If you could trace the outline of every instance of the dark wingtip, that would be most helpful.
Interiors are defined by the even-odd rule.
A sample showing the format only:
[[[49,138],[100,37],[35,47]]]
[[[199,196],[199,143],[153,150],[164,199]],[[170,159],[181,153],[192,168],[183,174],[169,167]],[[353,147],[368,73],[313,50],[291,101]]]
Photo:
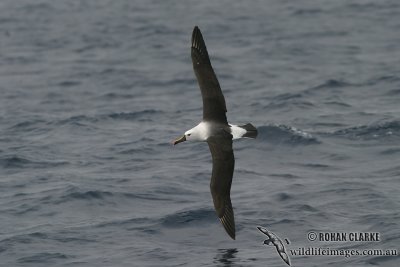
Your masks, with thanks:
[[[196,25],[193,30],[193,35],[196,33],[200,33],[201,34],[200,28]]]
[[[197,25],[195,26],[193,30],[191,44],[192,61],[197,64],[207,64],[211,65],[211,63],[209,58],[207,49],[201,32]]]
[[[226,204],[225,205],[225,211],[223,216],[219,218],[221,223],[224,227],[225,230],[232,239],[235,240],[235,226],[233,209],[231,203],[230,199],[228,199]]]
[[[257,226],[257,229],[262,233],[268,236],[269,236],[268,232],[266,232],[267,230],[265,227]]]
[[[202,39],[202,35],[200,30],[198,26],[195,26],[193,30],[192,37],[192,47],[196,47],[200,45],[201,44],[197,44],[200,43]]]
[[[234,221],[230,219],[232,218],[228,218],[225,216],[220,218],[219,218],[221,223],[224,227],[225,230],[230,237],[234,240],[235,240],[235,228]]]
[[[291,266],[291,264],[288,257],[287,259],[282,258],[285,263],[289,266]]]
[[[223,217],[221,217],[220,220],[221,224],[223,225],[225,230],[230,237],[234,240],[236,239],[235,232],[235,226],[233,225],[232,227],[231,223],[233,222],[229,222],[225,221],[227,219]],[[234,222],[232,223],[234,224]]]

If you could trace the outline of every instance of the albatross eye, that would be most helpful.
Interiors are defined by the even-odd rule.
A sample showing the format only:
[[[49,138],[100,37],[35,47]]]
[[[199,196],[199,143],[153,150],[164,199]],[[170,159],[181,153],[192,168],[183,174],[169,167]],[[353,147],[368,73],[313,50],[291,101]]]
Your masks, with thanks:
[[[187,136],[191,136],[190,132],[188,135],[187,133]]]

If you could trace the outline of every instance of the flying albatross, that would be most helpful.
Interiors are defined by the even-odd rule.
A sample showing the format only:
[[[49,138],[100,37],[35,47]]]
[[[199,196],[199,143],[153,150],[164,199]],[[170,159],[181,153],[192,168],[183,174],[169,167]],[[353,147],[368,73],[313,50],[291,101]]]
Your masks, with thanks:
[[[249,123],[241,126],[229,124],[226,115],[227,110],[224,97],[217,78],[212,67],[203,37],[199,28],[195,26],[192,34],[191,51],[191,55],[194,71],[198,81],[202,96],[203,102],[203,119],[197,126],[185,132],[183,136],[173,141],[173,145],[186,141],[206,141],[211,152],[213,165],[210,187],[215,209],[220,221],[231,238],[235,240],[235,230],[234,215],[230,197],[230,192],[234,168],[234,156],[232,146],[232,140],[245,137],[250,138],[256,138],[257,134],[257,129]]]

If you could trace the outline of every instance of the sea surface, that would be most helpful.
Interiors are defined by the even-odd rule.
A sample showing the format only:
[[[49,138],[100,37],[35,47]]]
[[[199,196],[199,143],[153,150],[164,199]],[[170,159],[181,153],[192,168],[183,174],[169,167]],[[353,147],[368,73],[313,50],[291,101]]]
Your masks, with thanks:
[[[284,242],[293,266],[400,266],[400,258],[379,255],[353,256],[291,255],[289,249],[316,247],[346,250],[400,249],[400,2],[396,0],[299,1],[170,1],[120,0],[57,1],[45,0],[25,1],[1,0],[0,5],[0,266],[286,266],[273,246],[262,245],[266,237],[255,228],[262,225],[290,244]],[[231,195],[236,221],[236,240],[231,240],[220,224],[214,211],[209,186],[212,164],[207,143],[183,143],[173,147],[171,141],[200,122],[202,114],[201,96],[192,68],[190,53],[190,37],[195,24],[202,30],[209,53],[226,99],[229,121],[236,124],[250,122],[258,127],[259,135],[256,140],[239,140],[234,143],[236,164]],[[380,242],[308,241],[309,232],[379,232]]]

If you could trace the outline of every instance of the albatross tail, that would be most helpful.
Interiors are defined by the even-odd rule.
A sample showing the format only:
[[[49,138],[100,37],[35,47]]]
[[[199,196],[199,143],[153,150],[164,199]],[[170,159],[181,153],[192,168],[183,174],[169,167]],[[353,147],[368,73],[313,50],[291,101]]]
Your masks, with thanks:
[[[234,141],[235,139],[244,138],[256,138],[258,133],[256,127],[249,123],[248,123],[244,125],[237,125],[229,124],[230,128],[230,133],[232,134]]]
[[[254,127],[251,123],[247,123],[247,124],[239,126],[241,128],[247,131],[241,136],[243,137],[252,138],[256,138],[258,133],[258,132],[255,126]]]

